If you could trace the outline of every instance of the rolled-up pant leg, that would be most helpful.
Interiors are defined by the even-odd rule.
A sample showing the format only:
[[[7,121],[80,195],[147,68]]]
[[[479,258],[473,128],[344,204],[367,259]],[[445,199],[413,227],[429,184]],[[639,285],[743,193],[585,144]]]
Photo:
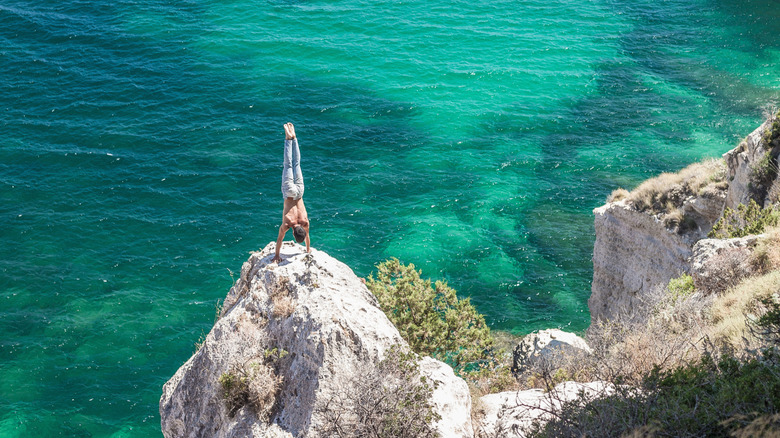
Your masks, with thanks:
[[[287,140],[286,138],[285,142],[282,181],[282,193],[285,198],[291,197],[295,199],[300,199],[303,195],[304,189],[303,178],[300,163],[300,154],[297,139]]]

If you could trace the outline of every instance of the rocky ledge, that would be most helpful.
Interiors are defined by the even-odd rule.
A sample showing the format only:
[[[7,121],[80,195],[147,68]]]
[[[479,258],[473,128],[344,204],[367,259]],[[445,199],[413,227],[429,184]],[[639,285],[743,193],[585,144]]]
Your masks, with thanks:
[[[340,399],[382,360],[394,345],[407,345],[396,329],[379,308],[375,298],[349,267],[319,250],[306,255],[301,247],[288,242],[281,249],[283,261],[277,265],[272,263],[274,243],[252,255],[242,268],[240,277],[229,292],[218,320],[198,350],[164,386],[159,406],[164,437],[311,437],[326,436],[328,402]],[[432,427],[443,437],[473,437],[470,412],[471,401],[467,384],[447,365],[430,357],[419,360],[420,373],[432,381],[440,382],[433,392],[430,402],[441,417]],[[249,394],[231,393],[231,389],[248,383],[256,385]]]

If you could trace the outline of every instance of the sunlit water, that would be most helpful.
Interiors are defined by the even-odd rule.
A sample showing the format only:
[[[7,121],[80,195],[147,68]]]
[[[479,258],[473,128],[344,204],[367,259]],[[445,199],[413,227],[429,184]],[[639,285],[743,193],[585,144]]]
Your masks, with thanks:
[[[762,107],[780,98],[780,10],[774,1],[652,0],[469,1],[297,1],[165,2],[150,0],[110,2],[5,0],[0,11],[0,436],[160,436],[158,404],[162,385],[195,350],[194,343],[212,327],[216,301],[223,298],[249,252],[274,241],[281,215],[280,179],[284,121],[295,122],[300,140],[313,245],[350,265],[359,276],[368,275],[376,263],[393,256],[419,267],[425,276],[445,279],[464,296],[469,296],[493,327],[519,334],[552,326],[577,331],[587,327],[593,236],[592,212],[615,187],[631,188],[646,177],[726,152],[760,123]]]

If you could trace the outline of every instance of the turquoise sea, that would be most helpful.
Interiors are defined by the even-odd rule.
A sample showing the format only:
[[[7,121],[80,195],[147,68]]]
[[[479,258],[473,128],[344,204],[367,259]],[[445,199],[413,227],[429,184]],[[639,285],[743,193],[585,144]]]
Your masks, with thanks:
[[[160,437],[158,405],[162,385],[195,350],[194,345],[213,325],[216,303],[225,296],[248,254],[275,239],[282,209],[280,190],[283,122],[295,122],[300,140],[313,245],[350,265],[358,275],[367,276],[375,264],[392,256],[417,265],[426,277],[446,279],[463,296],[470,296],[492,327],[518,334],[553,326],[577,332],[587,327],[593,236],[592,212],[615,187],[633,188],[643,179],[728,150],[762,122],[762,108],[780,100],[780,8],[775,0],[489,0],[485,1],[357,0],[101,1],[3,0],[0,8],[0,437]]]

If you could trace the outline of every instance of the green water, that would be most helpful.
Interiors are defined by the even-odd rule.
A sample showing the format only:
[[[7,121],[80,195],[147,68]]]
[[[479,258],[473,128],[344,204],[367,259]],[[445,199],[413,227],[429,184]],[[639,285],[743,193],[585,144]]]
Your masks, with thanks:
[[[552,326],[577,331],[587,327],[593,233],[591,212],[616,187],[632,188],[647,177],[725,152],[762,122],[762,108],[780,99],[780,10],[774,2],[577,0],[551,2],[281,1],[182,2],[175,5],[149,0],[111,2],[7,0],[0,7],[0,369],[0,436],[160,436],[157,406],[163,384],[194,351],[194,343],[212,327],[215,303],[224,297],[247,254],[275,239],[282,206],[280,191],[282,123],[294,121],[300,139],[313,246],[338,258],[365,277],[376,263],[393,256],[421,267],[425,276],[445,279],[463,296],[470,296],[492,327],[518,334]]]

